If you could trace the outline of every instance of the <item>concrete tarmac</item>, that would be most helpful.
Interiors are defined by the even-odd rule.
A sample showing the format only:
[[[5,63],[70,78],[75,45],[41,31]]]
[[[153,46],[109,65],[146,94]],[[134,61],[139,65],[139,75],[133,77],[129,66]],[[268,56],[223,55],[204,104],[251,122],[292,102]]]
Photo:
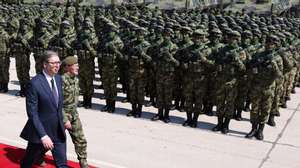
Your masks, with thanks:
[[[249,120],[249,112],[243,112],[243,121],[232,120],[230,124],[230,132],[226,135],[219,133],[212,132],[211,130],[217,122],[215,115],[211,117],[204,115],[199,116],[198,128],[190,128],[181,126],[185,119],[185,113],[175,110],[170,112],[171,118],[171,123],[167,124],[160,121],[154,122],[149,119],[157,113],[157,109],[152,107],[144,107],[143,110],[142,118],[138,119],[125,116],[131,108],[130,104],[117,101],[116,107],[116,111],[113,115],[99,110],[105,105],[105,100],[99,98],[103,96],[103,90],[95,89],[95,93],[93,99],[93,108],[88,110],[83,108],[78,109],[88,143],[88,159],[89,163],[101,168],[187,168],[191,167],[196,168],[202,167],[213,168],[300,168],[300,162],[300,89],[297,87],[297,93],[292,95],[292,100],[288,102],[288,109],[280,109],[281,116],[276,118],[276,127],[265,126],[265,138],[262,142],[254,139],[250,140],[243,137],[252,129]],[[4,143],[24,148],[26,147],[26,141],[22,140],[19,135],[27,119],[25,107],[25,99],[20,97],[16,97],[15,93],[20,89],[16,75],[15,60],[11,58],[9,92],[6,94],[0,94],[0,124],[0,143]],[[76,161],[76,155],[74,151],[74,147],[68,135],[68,159]],[[31,76],[34,76],[34,64],[31,65]],[[118,94],[120,101],[124,96],[124,94]],[[98,75],[94,84],[99,85]]]

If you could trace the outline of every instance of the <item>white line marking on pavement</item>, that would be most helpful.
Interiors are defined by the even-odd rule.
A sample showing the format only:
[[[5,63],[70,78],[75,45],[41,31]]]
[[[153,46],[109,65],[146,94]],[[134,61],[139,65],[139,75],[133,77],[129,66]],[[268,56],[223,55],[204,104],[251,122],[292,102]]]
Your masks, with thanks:
[[[93,164],[102,166],[100,168],[103,166],[103,167],[116,168],[127,168],[123,166],[122,166],[107,162],[99,160],[93,159],[88,159],[89,164],[93,165]],[[3,142],[1,143],[6,143],[8,145],[14,146],[22,148],[26,148],[26,144],[28,144],[24,141],[22,141],[12,140],[4,137],[0,137],[0,143]],[[72,159],[72,161],[76,161],[77,156],[73,154],[69,153],[67,153],[67,157]]]

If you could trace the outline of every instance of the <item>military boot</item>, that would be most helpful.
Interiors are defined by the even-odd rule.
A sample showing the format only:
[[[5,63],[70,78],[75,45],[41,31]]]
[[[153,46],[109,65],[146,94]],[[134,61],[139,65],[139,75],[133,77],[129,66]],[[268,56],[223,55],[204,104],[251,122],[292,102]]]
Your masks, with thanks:
[[[127,115],[128,117],[132,116],[135,116],[137,111],[137,104],[133,103],[132,105],[132,109]]]
[[[287,103],[285,99],[280,106],[282,108],[287,108]]]
[[[229,132],[229,128],[230,118],[228,118],[226,117],[224,122],[223,125],[221,132],[224,134],[227,134]]]
[[[242,120],[242,115],[241,117],[242,110],[237,110],[236,114],[235,115],[235,120],[240,121]]]
[[[196,128],[198,123],[198,118],[200,113],[194,113],[193,119],[191,125],[192,128]]]
[[[192,120],[192,113],[190,112],[185,113],[187,114],[187,120],[181,125],[186,126],[191,126]]]
[[[2,82],[1,84],[0,82],[0,92],[2,92],[3,86]]]
[[[244,137],[249,138],[251,138],[255,136],[257,131],[257,128],[258,124],[256,123],[252,123],[252,128],[250,132]]]
[[[92,97],[91,96],[87,96],[86,99],[85,103],[84,108],[88,109],[92,108]]]
[[[163,108],[158,108],[158,114],[157,114],[151,118],[152,121],[163,120],[164,119],[163,114]]]
[[[291,91],[292,94],[295,94],[296,92],[295,87],[293,87]]]
[[[114,113],[115,111],[115,100],[111,100],[110,103],[110,108],[108,110],[109,113]]]
[[[221,131],[223,126],[223,117],[218,117],[218,122],[216,126],[211,130],[213,131]]]
[[[81,159],[80,161],[79,159],[80,168],[88,168],[88,164],[86,159]]]
[[[273,127],[276,126],[275,117],[275,115],[271,114],[269,117],[267,124]]]
[[[163,120],[165,123],[169,123],[170,122],[169,113],[170,109],[168,108],[166,108],[165,111],[163,118]]]
[[[210,103],[208,103],[204,108],[204,113],[208,116],[213,116],[214,115],[213,112],[213,105]]]
[[[106,99],[106,105],[100,110],[103,112],[108,111],[110,108],[110,100],[108,99]]]
[[[140,118],[142,113],[142,104],[138,104],[137,111],[135,115],[133,116],[136,118]]]
[[[3,83],[3,87],[1,92],[3,93],[7,93],[8,91],[8,83]]]
[[[255,135],[256,139],[261,140],[265,139],[264,138],[263,132],[265,124],[259,124],[258,130],[257,131]]]

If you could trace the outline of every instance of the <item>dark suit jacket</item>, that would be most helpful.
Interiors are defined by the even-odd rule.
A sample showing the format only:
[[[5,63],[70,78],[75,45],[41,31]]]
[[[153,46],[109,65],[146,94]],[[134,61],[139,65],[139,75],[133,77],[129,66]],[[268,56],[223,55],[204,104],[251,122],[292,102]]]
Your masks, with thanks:
[[[32,78],[27,88],[26,101],[26,107],[28,118],[27,122],[21,133],[20,137],[30,142],[35,143],[41,143],[41,137],[47,135],[51,138],[53,142],[65,142],[66,138],[65,134],[65,130],[63,122],[62,107],[63,103],[62,84],[62,80],[59,75],[55,75],[55,79],[57,87],[59,98],[59,102],[57,107],[55,100],[50,87],[45,76],[43,74],[39,74]]]

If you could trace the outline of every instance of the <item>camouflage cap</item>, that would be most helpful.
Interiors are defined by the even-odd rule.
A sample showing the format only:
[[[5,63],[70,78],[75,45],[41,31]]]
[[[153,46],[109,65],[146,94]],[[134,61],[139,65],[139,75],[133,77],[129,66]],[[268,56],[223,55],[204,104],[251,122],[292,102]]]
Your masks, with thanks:
[[[289,32],[285,31],[283,32],[286,37],[292,37],[293,35]]]
[[[261,32],[265,34],[268,34],[269,32],[268,28],[266,27],[264,27],[260,29]]]
[[[6,23],[4,19],[0,19],[0,26],[6,26],[7,23]]]
[[[192,35],[195,36],[207,36],[208,34],[205,30],[201,29],[198,29],[194,31]]]
[[[89,19],[85,19],[83,23],[83,27],[89,28],[93,28],[94,27],[92,21]]]
[[[228,35],[232,37],[241,37],[241,34],[237,31],[234,30],[228,33]]]
[[[147,30],[145,28],[141,27],[136,27],[135,29],[138,34],[146,34],[147,32]]]
[[[165,25],[166,27],[171,28],[174,26],[172,22],[167,22]]]
[[[164,27],[160,25],[156,25],[158,26],[155,26],[155,29],[159,31],[165,30],[164,29]]]
[[[49,25],[50,24],[46,21],[45,20],[41,21],[41,26],[44,27],[48,27]]]
[[[72,56],[70,56],[66,57],[63,61],[63,65],[70,65],[77,64],[78,63],[78,59],[76,57]]]
[[[275,24],[277,25],[274,25],[275,29],[277,30],[281,30],[281,26],[279,24]]]
[[[267,35],[266,42],[267,43],[271,43],[280,44],[280,38],[278,36],[274,35],[269,35],[268,37]]]
[[[192,32],[192,29],[191,28],[187,26],[183,26],[181,29],[182,32]]]
[[[63,26],[67,27],[71,26],[70,22],[68,20],[64,20],[61,22],[61,26],[62,24]]]
[[[286,37],[283,33],[279,32],[275,34],[277,35],[275,36],[277,36],[281,39],[284,40]]]
[[[245,30],[245,32],[244,30],[242,34],[243,36],[244,37],[252,37],[252,35],[253,35],[251,31],[247,30]]]
[[[233,30],[231,28],[227,27],[221,30],[226,34],[228,34]]]
[[[163,34],[174,34],[174,31],[170,28],[166,27],[163,32],[165,33]]]
[[[276,29],[273,25],[269,25],[268,27],[267,25],[268,30],[273,31],[277,30]]]
[[[145,27],[149,26],[149,22],[145,21],[144,19],[140,19],[138,23],[140,24],[138,25]]]
[[[216,28],[215,28],[211,30],[210,33],[216,35],[217,34],[222,35],[222,33],[220,29]]]
[[[253,29],[252,31],[253,35],[260,37],[261,35],[261,31],[258,29]]]

